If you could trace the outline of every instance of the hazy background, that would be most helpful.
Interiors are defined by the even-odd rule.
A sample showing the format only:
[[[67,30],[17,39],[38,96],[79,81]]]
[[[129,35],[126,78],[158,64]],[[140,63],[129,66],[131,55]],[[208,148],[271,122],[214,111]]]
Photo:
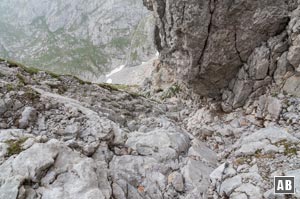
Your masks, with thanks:
[[[89,80],[95,80],[102,74],[106,73],[119,66],[125,64],[129,66],[138,65],[152,58],[155,53],[152,40],[153,23],[153,18],[143,5],[141,0],[0,0],[0,57],[15,60],[31,66],[52,71],[58,73],[66,73],[76,75]]]

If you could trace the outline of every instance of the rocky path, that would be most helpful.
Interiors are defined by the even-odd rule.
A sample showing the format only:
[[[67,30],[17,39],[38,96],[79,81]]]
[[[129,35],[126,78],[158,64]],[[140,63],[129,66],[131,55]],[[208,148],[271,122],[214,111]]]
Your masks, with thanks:
[[[179,93],[161,102],[146,98],[133,93],[125,92],[104,84],[90,84],[68,76],[58,76],[44,72],[26,69],[1,62],[0,69],[0,199],[33,199],[37,198],[50,199],[57,199],[142,198],[189,198],[193,199],[206,198],[254,198],[274,198],[272,187],[272,176],[286,174],[295,175],[299,181],[300,169],[299,121],[300,99],[287,96],[274,97],[266,95],[260,101],[267,107],[259,112],[246,113],[243,108],[229,113],[221,113],[218,103],[212,102],[195,106],[179,96],[186,93]],[[279,112],[271,109],[275,101],[282,105]],[[300,197],[298,188],[295,197]]]
[[[202,192],[208,188],[209,174],[216,166],[216,154],[200,142],[193,148],[190,142],[192,136],[180,127],[175,121],[167,116],[166,111],[177,113],[176,107],[172,112],[168,106],[124,92],[105,89],[100,86],[80,83],[76,79],[69,77],[54,78],[45,73],[29,74],[19,68],[9,68],[8,65],[2,64],[2,68],[7,67],[10,73],[2,76],[1,91],[1,170],[1,198],[137,198],[170,198],[177,197],[185,191],[184,175],[190,191],[200,189]],[[196,147],[194,154],[201,150],[211,153],[214,157],[208,157],[207,161],[189,159],[188,151]],[[194,179],[194,164],[200,169],[197,175],[201,176],[206,173],[202,178],[201,186],[197,187],[194,183],[200,184],[199,180]]]

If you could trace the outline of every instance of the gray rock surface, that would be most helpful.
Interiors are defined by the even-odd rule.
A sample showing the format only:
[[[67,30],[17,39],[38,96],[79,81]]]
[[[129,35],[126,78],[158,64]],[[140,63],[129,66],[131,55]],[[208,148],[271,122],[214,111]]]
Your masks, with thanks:
[[[230,111],[234,108],[240,107],[252,102],[266,92],[267,88],[272,82],[273,79],[277,85],[281,87],[284,85],[283,89],[286,93],[297,96],[299,92],[298,86],[299,84],[298,78],[299,74],[298,70],[297,51],[297,39],[299,36],[297,21],[299,18],[299,7],[290,13],[291,19],[288,23],[286,29],[281,33],[268,39],[266,43],[262,43],[261,46],[256,48],[248,58],[247,63],[239,71],[235,78],[230,83],[227,89],[223,93],[223,102],[222,106],[224,111]]]
[[[22,128],[26,128],[29,124],[30,122],[35,120],[36,118],[36,110],[34,108],[30,107],[25,107],[24,112],[23,110],[22,115],[19,121],[19,127]]]
[[[156,19],[157,30],[155,35],[157,48],[160,53],[160,59],[165,67],[171,67],[176,73],[176,79],[181,78],[194,88],[195,91],[202,95],[216,96],[220,93],[220,89],[226,87],[242,65],[247,62],[249,58],[255,61],[250,65],[254,65],[251,70],[254,76],[259,79],[264,79],[268,70],[266,66],[269,65],[268,56],[270,52],[268,48],[260,49],[255,53],[254,49],[270,38],[282,32],[289,21],[288,16],[290,10],[296,7],[294,2],[274,1],[267,1],[263,0],[255,2],[245,1],[232,2],[222,1],[174,1],[153,0],[143,2],[150,10],[154,10],[154,15]],[[254,55],[250,58],[251,53]]]
[[[1,61],[0,97],[4,111],[0,116],[0,182],[0,197],[16,199],[20,198],[33,199],[40,197],[50,199],[97,198],[189,198],[193,199],[206,198],[261,198],[265,196],[271,197],[272,176],[299,171],[300,107],[300,99],[286,94],[275,84],[263,95],[254,100],[243,108],[227,113],[222,112],[220,102],[203,99],[182,87],[173,86],[162,92],[172,93],[163,99],[155,96],[146,97],[132,91],[129,86],[102,84],[91,84],[69,76],[58,76],[44,72],[30,73],[23,68]]]
[[[284,173],[288,176],[295,176],[295,185],[300,183],[300,169],[296,170],[293,170],[287,171]],[[300,190],[296,185],[295,187],[295,193],[296,197],[300,198]]]
[[[169,184],[170,183],[174,186],[175,190],[180,192],[184,191],[184,183],[183,179],[182,174],[181,174],[177,172],[175,172],[171,173],[168,177]]]
[[[242,182],[242,180],[241,176],[237,175],[237,176],[224,180],[224,183],[223,181],[220,188],[220,192],[221,194],[225,193],[225,195],[230,195],[234,190],[240,186],[241,186]]]
[[[200,63],[197,64],[195,77],[200,74],[209,76],[210,70],[214,68],[218,71],[222,59],[225,68],[219,71],[236,70],[229,79],[223,79],[224,87],[210,88],[214,97],[215,91],[222,92],[222,99],[199,96],[185,84],[179,81],[170,85],[162,83],[160,87],[150,81],[141,89],[134,86],[89,83],[70,76],[60,76],[47,72],[31,70],[10,62],[0,61],[0,197],[16,199],[63,198],[114,198],[118,199],[155,198],[222,199],[231,198],[239,199],[248,198],[274,198],[273,189],[273,176],[284,175],[295,175],[298,180],[300,153],[300,97],[285,90],[286,85],[293,78],[298,77],[296,58],[292,56],[296,48],[291,47],[298,44],[293,42],[298,36],[299,12],[296,1],[209,1],[211,2],[145,0],[144,4],[154,12],[156,20],[156,41],[160,41],[158,35],[162,27],[169,28],[161,32],[168,36],[156,44],[161,54],[161,61],[155,61],[153,79],[170,81],[174,76],[167,76],[180,69],[183,76],[189,74],[189,69],[183,73],[180,66],[194,60],[184,58],[184,55],[193,56],[202,51],[197,44],[202,37],[208,36]],[[207,21],[206,16],[211,16],[211,26],[206,33],[197,26]],[[231,34],[237,39],[232,50]],[[174,61],[174,67],[165,68],[169,61]],[[181,52],[182,46],[187,49],[186,54]],[[173,57],[181,57],[180,63]],[[299,198],[298,190],[293,197]],[[216,65],[212,66],[210,61],[216,61]],[[21,130],[20,122],[26,124]],[[224,42],[228,45],[225,52]],[[168,51],[168,45],[174,49]],[[209,68],[202,68],[206,63]],[[235,61],[238,55],[239,64]],[[236,23],[230,23],[233,18]],[[297,85],[293,79],[292,85]],[[232,29],[235,24],[237,29]],[[229,36],[224,39],[224,34]]]
[[[204,143],[196,140],[191,143],[195,138],[180,125],[180,110],[176,104],[170,102],[165,104],[144,97],[130,91],[118,90],[117,85],[99,84],[91,84],[70,76],[58,76],[41,71],[33,74],[28,73],[20,67],[1,62],[2,66],[7,72],[1,80],[1,100],[5,101],[3,112],[0,117],[0,124],[6,124],[0,130],[0,196],[4,198],[28,198],[66,199],[81,198],[86,199],[95,198],[170,198],[183,197],[191,193],[204,196],[209,185],[209,174],[217,165],[217,155]],[[28,79],[27,83],[22,81]]]
[[[284,89],[285,93],[286,91],[287,93],[295,96],[298,97],[300,96],[300,76],[293,76],[288,79],[287,80],[285,84],[283,89]]]
[[[246,1],[232,2],[201,1],[200,3],[195,1],[177,1],[145,0],[144,4],[149,10],[153,10],[156,21],[155,39],[157,48],[160,53],[160,60],[153,75],[152,84],[154,89],[166,88],[165,84],[170,84],[175,81],[182,81],[195,92],[201,95],[208,96],[218,99],[222,94],[222,109],[226,112],[251,104],[268,91],[270,85],[275,81],[280,88],[285,83],[284,90],[289,94],[298,95],[298,78],[299,62],[297,55],[299,33],[298,28],[299,10],[297,1],[266,1],[250,2]],[[276,120],[280,109],[275,110],[276,102],[269,105],[271,119]]]

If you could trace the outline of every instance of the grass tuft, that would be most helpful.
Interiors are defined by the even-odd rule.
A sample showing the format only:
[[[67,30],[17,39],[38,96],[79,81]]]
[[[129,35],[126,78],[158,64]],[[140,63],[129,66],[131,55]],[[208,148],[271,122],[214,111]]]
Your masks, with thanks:
[[[92,83],[88,81],[85,81],[76,76],[68,75],[69,76],[70,76],[76,79],[79,83],[79,84],[83,85],[86,84],[91,85]]]
[[[31,75],[37,74],[40,70],[32,67],[24,67],[23,70]]]
[[[18,140],[9,140],[5,142],[5,143],[9,145],[7,151],[7,156],[9,157],[13,155],[21,153],[23,151],[22,146],[22,144],[28,139],[26,138],[22,138]]]
[[[11,91],[15,90],[15,86],[12,84],[8,84],[6,85],[7,91]]]
[[[174,84],[168,88],[168,89],[164,91],[161,97],[162,100],[164,100],[168,98],[172,98],[173,97],[177,95],[175,94],[178,94],[181,90],[180,86],[176,83]]]
[[[27,82],[24,76],[19,73],[16,74],[18,75],[16,75],[20,82],[25,85],[27,84]]]
[[[101,83],[96,84],[101,87],[109,90],[120,91],[130,91],[134,88],[136,88],[139,86],[137,85],[131,85],[119,84],[115,84]],[[134,95],[133,92],[132,94]]]
[[[283,140],[281,141],[280,141],[275,144],[277,147],[282,146],[283,146],[285,150],[284,151],[284,155],[288,156],[297,155],[297,148],[296,144],[288,142],[287,140]]]
[[[40,93],[37,92],[31,88],[28,88],[24,94],[23,97],[28,100],[33,101],[40,98]]]

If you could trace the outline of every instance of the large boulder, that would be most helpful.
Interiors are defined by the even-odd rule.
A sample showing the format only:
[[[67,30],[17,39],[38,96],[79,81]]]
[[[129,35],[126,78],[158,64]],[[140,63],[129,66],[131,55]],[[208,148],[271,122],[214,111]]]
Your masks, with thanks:
[[[297,97],[300,97],[300,77],[296,75],[295,75],[291,77],[290,77],[286,82],[283,88],[283,90],[289,94],[293,95]]]

